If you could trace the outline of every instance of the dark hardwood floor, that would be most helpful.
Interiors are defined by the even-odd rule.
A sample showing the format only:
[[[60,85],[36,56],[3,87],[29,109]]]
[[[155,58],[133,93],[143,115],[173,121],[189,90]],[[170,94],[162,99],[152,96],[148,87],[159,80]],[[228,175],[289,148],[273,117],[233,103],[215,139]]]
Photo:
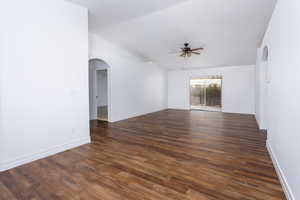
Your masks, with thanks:
[[[276,200],[285,199],[284,195],[265,146],[266,136],[259,132],[254,117],[250,115],[229,114],[213,112],[167,110],[110,124],[95,121],[91,123],[92,135],[92,143],[4,172],[0,174],[0,200],[12,200],[16,199],[25,200],[33,199],[54,200],[58,199],[113,200],[145,200],[149,199],[158,200]]]

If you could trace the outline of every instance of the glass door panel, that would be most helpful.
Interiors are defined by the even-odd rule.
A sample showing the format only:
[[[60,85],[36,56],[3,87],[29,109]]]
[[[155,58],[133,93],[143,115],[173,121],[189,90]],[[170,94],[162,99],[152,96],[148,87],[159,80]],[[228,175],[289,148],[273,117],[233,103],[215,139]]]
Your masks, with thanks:
[[[218,76],[219,77],[207,78],[199,78],[191,79],[190,82],[190,101],[191,109],[207,110],[212,111],[221,111],[222,101],[221,103],[222,85],[222,77]]]

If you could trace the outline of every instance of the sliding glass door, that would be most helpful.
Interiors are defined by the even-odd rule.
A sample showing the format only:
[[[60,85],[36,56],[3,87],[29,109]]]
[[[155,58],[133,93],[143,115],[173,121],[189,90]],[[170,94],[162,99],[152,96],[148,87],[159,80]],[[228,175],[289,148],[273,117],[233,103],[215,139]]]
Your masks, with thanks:
[[[198,78],[194,78],[190,80],[190,101],[191,109],[205,110],[212,111],[221,111],[222,107],[222,77],[220,76],[210,76],[212,77]]]

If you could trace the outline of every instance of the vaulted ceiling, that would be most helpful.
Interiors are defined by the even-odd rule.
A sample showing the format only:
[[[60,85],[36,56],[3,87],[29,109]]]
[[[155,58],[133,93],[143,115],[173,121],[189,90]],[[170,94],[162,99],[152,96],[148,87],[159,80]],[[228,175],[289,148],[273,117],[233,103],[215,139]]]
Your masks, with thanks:
[[[254,64],[256,57],[256,49],[261,42],[268,25],[276,0],[150,0],[69,0],[89,8],[90,18],[90,31],[98,34],[111,42],[123,47],[147,61],[152,61],[167,69],[211,67]],[[200,56],[195,55],[188,59],[184,59],[178,55],[170,52],[178,51],[184,42],[189,42],[192,47],[204,47],[204,51]]]

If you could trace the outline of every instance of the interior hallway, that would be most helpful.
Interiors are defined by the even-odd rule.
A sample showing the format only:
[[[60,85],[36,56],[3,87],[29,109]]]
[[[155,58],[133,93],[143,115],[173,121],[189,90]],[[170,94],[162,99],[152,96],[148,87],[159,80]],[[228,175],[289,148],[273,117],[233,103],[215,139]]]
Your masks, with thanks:
[[[97,108],[97,119],[101,121],[108,121],[108,107],[107,105],[105,106],[101,106]]]
[[[118,200],[122,199],[139,200],[143,199],[212,200],[252,199],[261,200],[281,200],[285,198],[265,146],[266,138],[264,134],[259,133],[254,117],[250,115],[233,114],[214,112],[166,110],[110,124],[95,121],[91,122],[92,138],[92,143],[16,168],[0,173],[0,199],[85,199]]]

